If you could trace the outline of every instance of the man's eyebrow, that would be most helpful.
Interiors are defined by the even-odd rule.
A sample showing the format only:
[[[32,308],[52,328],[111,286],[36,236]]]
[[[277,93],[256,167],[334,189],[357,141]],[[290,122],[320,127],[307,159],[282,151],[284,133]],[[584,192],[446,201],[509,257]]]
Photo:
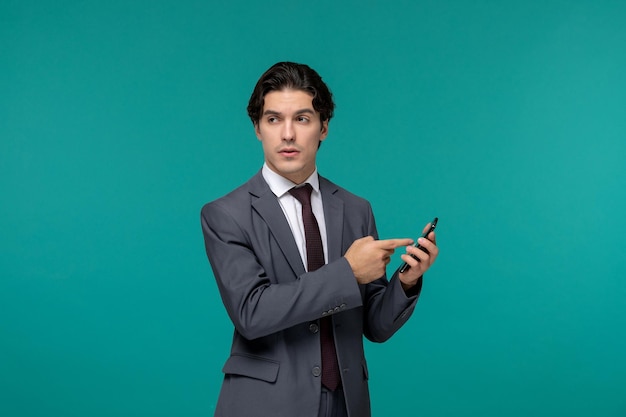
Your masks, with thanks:
[[[293,113],[296,114],[310,114],[314,116],[315,112],[313,109],[307,108],[306,108],[298,110]],[[282,113],[274,110],[268,109],[263,111],[263,115],[278,115],[276,116],[282,115]]]

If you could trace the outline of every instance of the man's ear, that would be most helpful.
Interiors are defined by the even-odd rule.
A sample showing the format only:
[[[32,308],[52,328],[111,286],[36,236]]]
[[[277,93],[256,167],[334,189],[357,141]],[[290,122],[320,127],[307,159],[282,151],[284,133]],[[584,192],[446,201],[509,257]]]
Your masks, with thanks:
[[[321,141],[325,140],[328,134],[329,125],[329,121],[327,120],[322,122],[321,133],[320,137],[320,141]]]
[[[258,122],[254,122],[254,127],[255,133],[256,135],[258,140],[261,141],[262,139],[260,130]]]

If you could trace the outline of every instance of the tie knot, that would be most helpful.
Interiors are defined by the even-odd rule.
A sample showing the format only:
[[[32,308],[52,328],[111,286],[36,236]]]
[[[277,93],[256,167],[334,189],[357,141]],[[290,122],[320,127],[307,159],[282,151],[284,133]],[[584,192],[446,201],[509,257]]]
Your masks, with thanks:
[[[299,201],[303,205],[310,205],[310,201],[312,189],[312,187],[308,182],[304,186],[300,187],[295,187],[289,190],[289,193]]]

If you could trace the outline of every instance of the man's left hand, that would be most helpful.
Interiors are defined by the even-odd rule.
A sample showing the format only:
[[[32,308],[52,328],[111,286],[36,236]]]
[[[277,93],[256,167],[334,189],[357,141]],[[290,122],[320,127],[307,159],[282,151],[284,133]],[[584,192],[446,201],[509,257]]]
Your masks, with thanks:
[[[404,288],[406,290],[414,286],[423,275],[431,266],[435,261],[438,255],[438,248],[436,244],[436,236],[434,230],[425,238],[418,238],[418,244],[429,252],[426,252],[413,246],[407,246],[406,251],[407,253],[402,255],[401,259],[411,267],[406,272],[398,274]],[[430,223],[424,228],[423,233],[427,231],[430,226]],[[415,259],[409,255],[413,255],[418,258]]]

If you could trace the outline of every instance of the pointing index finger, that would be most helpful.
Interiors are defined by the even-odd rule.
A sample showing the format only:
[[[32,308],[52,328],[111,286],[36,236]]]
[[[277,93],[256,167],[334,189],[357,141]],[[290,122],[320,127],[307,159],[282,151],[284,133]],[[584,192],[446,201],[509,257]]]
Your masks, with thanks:
[[[381,248],[386,249],[394,249],[400,247],[407,246],[413,243],[413,240],[409,238],[398,238],[394,239],[390,239],[380,240],[378,241]]]

